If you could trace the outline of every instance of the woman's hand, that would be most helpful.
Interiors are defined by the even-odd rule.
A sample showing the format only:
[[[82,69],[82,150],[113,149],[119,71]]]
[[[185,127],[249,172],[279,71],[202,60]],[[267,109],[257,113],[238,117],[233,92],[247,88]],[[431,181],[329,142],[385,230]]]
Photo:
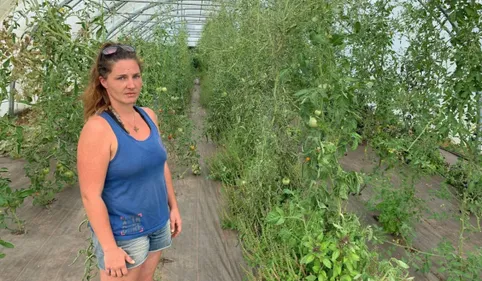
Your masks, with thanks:
[[[112,277],[122,277],[127,275],[128,271],[126,265],[126,261],[131,264],[134,264],[135,262],[124,250],[119,247],[104,251],[104,260],[105,270],[107,274]]]
[[[178,208],[175,208],[170,210],[170,222],[171,234],[172,238],[174,238],[178,236],[181,232],[182,228],[182,223],[180,215]]]

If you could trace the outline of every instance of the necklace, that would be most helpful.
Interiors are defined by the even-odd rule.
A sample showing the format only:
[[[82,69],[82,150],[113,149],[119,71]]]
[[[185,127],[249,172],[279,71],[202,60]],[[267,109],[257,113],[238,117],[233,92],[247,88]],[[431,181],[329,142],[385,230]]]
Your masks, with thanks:
[[[121,125],[126,131],[129,135],[130,133],[128,129],[127,129],[121,119],[119,114],[116,112],[112,106],[109,106],[109,109],[114,115]],[[136,125],[135,120],[135,111],[133,117],[133,121],[134,125],[133,128],[136,133],[140,130],[139,129]]]

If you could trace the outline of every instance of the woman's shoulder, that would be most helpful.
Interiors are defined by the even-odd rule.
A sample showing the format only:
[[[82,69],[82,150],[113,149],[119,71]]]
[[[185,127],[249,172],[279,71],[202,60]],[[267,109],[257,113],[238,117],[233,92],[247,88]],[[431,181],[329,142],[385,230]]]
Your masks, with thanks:
[[[108,132],[109,132],[108,128],[110,128],[110,126],[108,122],[102,116],[98,115],[94,115],[90,117],[89,118],[84,125],[82,132],[84,134],[89,134],[104,135]]]
[[[155,114],[153,110],[151,108],[147,107],[141,107],[141,109],[145,111],[145,112],[151,116],[155,116]]]
[[[150,108],[146,107],[141,107],[152,120],[156,125],[157,123],[157,116],[154,111]]]

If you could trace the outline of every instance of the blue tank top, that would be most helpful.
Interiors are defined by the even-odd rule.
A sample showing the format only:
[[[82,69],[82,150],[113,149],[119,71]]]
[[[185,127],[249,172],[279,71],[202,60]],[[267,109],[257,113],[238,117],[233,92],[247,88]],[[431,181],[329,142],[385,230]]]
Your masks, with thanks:
[[[146,140],[138,141],[131,136],[106,112],[100,113],[102,117],[109,123],[117,138],[118,146],[116,154],[109,164],[102,194],[102,198],[106,205],[113,233],[116,240],[127,240],[146,235],[161,229],[167,222],[169,218],[168,198],[164,173],[164,166],[167,159],[167,154],[156,126],[143,109],[135,107],[150,127],[150,134]]]

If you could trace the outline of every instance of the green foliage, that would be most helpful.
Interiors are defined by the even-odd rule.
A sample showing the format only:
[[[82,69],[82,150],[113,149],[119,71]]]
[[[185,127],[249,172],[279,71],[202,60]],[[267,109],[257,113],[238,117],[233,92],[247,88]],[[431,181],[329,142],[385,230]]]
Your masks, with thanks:
[[[447,281],[470,280],[480,280],[482,272],[482,252],[478,250],[467,254],[467,256],[462,257],[459,252],[454,246],[453,244],[447,241],[442,241],[437,247],[434,252],[444,258],[438,260],[437,262],[440,266],[438,269],[439,272],[447,276]]]
[[[379,219],[387,232],[400,235],[409,241],[413,234],[413,225],[422,214],[422,201],[415,196],[415,180],[423,175],[444,174],[447,167],[439,152],[439,145],[449,137],[457,136],[473,150],[477,143],[473,138],[475,118],[480,108],[472,94],[464,98],[455,93],[473,82],[471,93],[479,91],[476,79],[469,78],[464,71],[454,71],[454,67],[462,69],[476,69],[476,63],[468,62],[462,55],[474,54],[478,63],[480,46],[474,43],[480,36],[480,29],[474,28],[481,19],[472,12],[480,8],[467,0],[460,6],[439,1],[420,2],[379,0],[375,1],[267,1],[245,0],[236,2],[220,1],[221,9],[206,25],[199,46],[198,55],[202,68],[203,85],[202,100],[209,110],[207,135],[220,144],[221,150],[211,161],[211,175],[225,183],[225,195],[228,202],[227,224],[243,233],[248,258],[259,271],[252,278],[271,280],[324,279],[317,274],[323,271],[335,280],[332,260],[333,250],[303,259],[311,271],[300,270],[299,260],[304,256],[298,248],[302,235],[285,234],[292,229],[269,231],[267,220],[278,227],[286,225],[289,215],[284,205],[289,197],[283,190],[287,187],[293,192],[315,189],[319,191],[319,200],[329,213],[315,231],[324,234],[322,241],[335,246],[336,234],[327,229],[327,225],[338,225],[347,228],[343,206],[350,194],[360,194],[365,183],[360,173],[344,171],[338,161],[347,150],[356,148],[364,139],[380,158],[377,172],[386,173],[406,170],[414,174],[411,178],[402,173],[402,185],[397,188],[389,182],[374,183],[378,191],[372,207],[380,213]],[[409,279],[403,273],[406,264],[392,260],[380,260],[378,268],[359,269],[365,280],[395,280]],[[440,22],[444,10],[456,14],[463,25],[447,29],[448,21]],[[461,36],[474,36],[471,40],[447,41],[456,31]],[[331,273],[324,269],[325,254],[332,266]],[[293,220],[299,223],[306,217],[314,216],[315,210]],[[336,268],[349,273],[344,279],[354,278],[344,264]],[[291,238],[275,243],[277,235],[282,233]],[[304,192],[299,192],[300,202],[306,204]],[[305,229],[299,225],[295,229]]]
[[[20,234],[24,232],[24,227],[23,222],[17,215],[17,210],[23,203],[25,199],[33,193],[33,190],[29,189],[17,189],[15,190],[10,187],[10,179],[4,177],[0,174],[0,228],[5,228],[10,229],[8,224],[7,220],[13,221],[16,225],[16,229],[11,229],[15,232]],[[0,171],[0,173],[5,173],[7,170],[3,168]]]
[[[355,216],[346,216],[338,223],[330,223],[337,214],[331,211],[323,202],[323,192],[314,188],[299,193],[286,188],[283,193],[285,197],[284,203],[280,207],[276,207],[266,215],[266,224],[263,225],[258,239],[245,238],[245,243],[249,246],[253,246],[257,250],[252,255],[254,264],[270,264],[270,267],[258,267],[258,275],[271,280],[278,278],[282,280],[409,280],[405,271],[409,267],[401,261],[393,259],[394,264],[380,261],[378,255],[368,249],[368,242],[374,238],[371,227],[362,228]]]
[[[364,82],[351,77],[352,71],[344,52],[344,44],[351,36],[334,24],[343,3],[307,1],[296,3],[290,1],[268,2],[266,8],[257,1],[242,1],[235,7],[222,8],[217,16],[207,23],[198,51],[203,69],[203,99],[209,108],[207,135],[221,143],[222,149],[211,161],[211,174],[225,183],[225,193],[229,208],[226,219],[232,227],[241,231],[250,262],[258,269],[255,277],[270,280],[325,280],[351,280],[357,277],[366,280],[391,280],[382,278],[390,269],[367,264],[373,254],[368,250],[365,236],[358,237],[361,227],[351,215],[344,214],[343,206],[350,193],[358,194],[364,181],[359,173],[344,171],[338,161],[348,149],[356,149],[362,138],[356,131],[361,117],[357,112],[358,92],[366,87]],[[404,276],[404,269],[395,263],[393,276]],[[311,251],[315,247],[327,247],[317,255]],[[344,249],[341,240],[354,245]],[[308,247],[300,247],[303,243],[315,243]],[[320,234],[324,239],[316,241]]]
[[[21,220],[17,215],[16,211],[23,203],[24,199],[30,195],[31,191],[27,189],[21,189],[13,190],[10,186],[10,179],[3,176],[3,173],[9,172],[5,168],[1,168],[0,171],[0,229],[9,229],[16,233],[20,234],[24,232],[24,226]],[[0,238],[0,246],[7,248],[14,248],[14,245]],[[11,230],[10,226],[11,224],[10,222],[16,223],[16,228]],[[0,259],[5,257],[5,253],[0,251]]]
[[[420,219],[423,208],[423,200],[416,197],[413,175],[411,180],[403,183],[399,186],[395,186],[390,180],[389,176],[380,175],[374,174],[367,182],[374,187],[375,194],[370,200],[369,204],[371,209],[378,212],[377,219],[381,224],[387,233],[398,235],[410,242],[414,234],[414,224]]]
[[[468,211],[476,215],[480,218],[482,215],[482,170],[480,166],[476,166],[472,163],[468,163],[462,160],[460,160],[448,170],[447,182],[456,188],[459,198],[466,196],[468,201],[467,204]]]

